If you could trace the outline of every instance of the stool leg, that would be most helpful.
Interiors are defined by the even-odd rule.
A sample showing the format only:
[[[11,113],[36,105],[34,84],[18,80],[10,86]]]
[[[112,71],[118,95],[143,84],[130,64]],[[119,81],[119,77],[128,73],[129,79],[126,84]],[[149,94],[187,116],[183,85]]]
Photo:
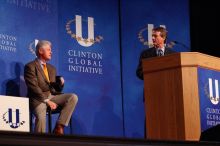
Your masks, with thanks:
[[[48,112],[48,129],[49,133],[52,133],[52,123],[51,119],[52,111],[50,109]]]
[[[72,118],[71,116],[69,124],[70,126],[70,134],[73,134],[72,122]]]
[[[30,130],[31,134],[33,131],[32,128],[33,130],[32,123],[33,125],[32,116],[32,112],[30,112]]]

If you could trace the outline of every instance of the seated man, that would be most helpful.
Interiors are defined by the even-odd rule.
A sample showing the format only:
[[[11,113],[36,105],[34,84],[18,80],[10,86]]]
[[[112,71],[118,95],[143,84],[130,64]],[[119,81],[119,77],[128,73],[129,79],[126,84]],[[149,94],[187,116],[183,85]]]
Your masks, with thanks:
[[[64,126],[67,126],[74,110],[78,100],[77,94],[59,94],[63,87],[65,79],[61,78],[60,83],[56,83],[56,71],[55,67],[47,63],[51,58],[52,53],[51,48],[51,42],[43,40],[39,41],[36,47],[36,52],[37,58],[33,61],[25,65],[24,72],[24,76],[25,80],[28,90],[28,96],[30,99],[30,107],[36,117],[35,124],[35,132],[41,133],[45,133],[46,129],[46,115],[47,105],[54,111],[58,106],[58,105],[62,107],[62,109],[53,132],[56,134],[64,134]]]

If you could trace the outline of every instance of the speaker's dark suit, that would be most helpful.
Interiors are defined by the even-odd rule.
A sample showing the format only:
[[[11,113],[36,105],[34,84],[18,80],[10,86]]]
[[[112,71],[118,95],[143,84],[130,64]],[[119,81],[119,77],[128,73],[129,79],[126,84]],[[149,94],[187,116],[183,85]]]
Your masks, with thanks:
[[[142,60],[146,58],[156,57],[157,55],[156,48],[152,47],[154,48],[150,48],[148,49],[143,51],[140,56],[139,61],[138,68],[137,66],[136,74],[139,78],[143,80],[143,73],[142,64]],[[171,49],[167,48],[165,48],[164,52],[164,56],[165,55],[171,54],[176,52],[175,51]]]
[[[151,48],[147,49],[142,52],[141,53],[139,58],[139,62],[136,72],[137,77],[141,79],[142,81],[143,79],[143,71],[142,64],[142,60],[146,58],[157,57],[157,53],[156,48],[152,47],[154,48]],[[165,55],[171,54],[176,52],[168,48],[165,48],[164,52],[164,56]],[[144,96],[144,91],[143,94],[143,102],[145,101]],[[146,131],[145,130],[145,137],[146,137]],[[146,118],[145,121],[144,123],[146,123]],[[145,129],[146,130],[146,126],[145,128]],[[147,125],[143,125],[145,126]]]

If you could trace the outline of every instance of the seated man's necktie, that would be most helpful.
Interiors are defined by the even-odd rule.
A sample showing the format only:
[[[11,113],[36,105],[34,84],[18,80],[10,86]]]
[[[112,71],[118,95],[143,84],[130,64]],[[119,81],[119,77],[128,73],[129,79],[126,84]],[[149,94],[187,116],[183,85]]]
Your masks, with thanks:
[[[45,75],[48,82],[50,82],[49,77],[49,76],[46,64],[42,64],[43,66],[43,70]]]

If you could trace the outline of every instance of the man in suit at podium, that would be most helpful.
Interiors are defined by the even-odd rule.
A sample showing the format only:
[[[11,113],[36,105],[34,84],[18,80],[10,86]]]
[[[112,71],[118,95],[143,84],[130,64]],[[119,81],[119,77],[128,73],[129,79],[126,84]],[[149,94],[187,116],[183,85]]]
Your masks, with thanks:
[[[64,126],[67,126],[69,122],[78,100],[77,95],[72,93],[68,94],[63,94],[58,91],[62,90],[64,83],[64,79],[62,78],[60,79],[60,83],[56,83],[56,68],[48,63],[47,63],[51,58],[52,53],[51,48],[51,42],[44,40],[39,41],[36,47],[36,52],[37,58],[33,61],[32,61],[25,65],[24,72],[24,76],[25,80],[28,90],[28,96],[30,99],[30,107],[36,117],[35,124],[35,132],[42,133],[46,132],[46,111],[48,106],[51,110],[55,110],[58,106],[62,108],[60,114],[53,132],[58,135],[64,134]]]
[[[153,47],[145,50],[140,54],[138,68],[137,66],[136,74],[139,79],[143,80],[143,75],[142,60],[146,58],[157,57],[158,55],[158,57],[166,55],[173,53],[175,53],[176,52],[166,47],[167,31],[165,28],[161,27],[157,27],[152,30],[152,37]],[[145,101],[144,96],[144,91],[143,94],[143,102]],[[148,137],[146,136],[147,134],[145,130],[145,132],[145,137]],[[146,126],[146,124],[144,125]],[[146,131],[146,127],[145,128]],[[146,121],[146,118],[145,119]]]
[[[143,80],[143,76],[142,61],[143,59],[148,58],[159,56],[162,56],[167,55],[173,53],[175,53],[175,51],[171,50],[172,49],[166,47],[167,32],[165,28],[161,27],[157,27],[152,30],[152,37],[153,47],[145,50],[141,53],[139,60],[139,63],[136,71],[136,75],[142,80]]]

